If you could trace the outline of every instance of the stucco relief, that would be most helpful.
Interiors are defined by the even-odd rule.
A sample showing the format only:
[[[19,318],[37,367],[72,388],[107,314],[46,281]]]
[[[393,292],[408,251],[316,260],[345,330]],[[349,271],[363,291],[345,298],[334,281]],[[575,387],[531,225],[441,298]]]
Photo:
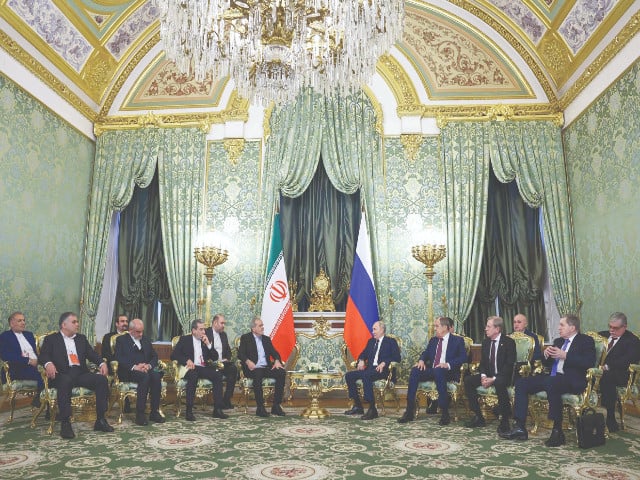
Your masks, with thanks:
[[[49,0],[9,0],[7,5],[32,28],[35,33],[63,58],[78,72],[80,71],[92,51],[91,45],[82,35],[65,15]]]
[[[531,40],[535,44],[537,44],[546,31],[546,27],[541,21],[522,0],[491,0],[492,3],[503,12],[520,27],[523,31]]]
[[[197,82],[192,75],[185,74],[178,70],[173,62],[165,61],[157,70],[140,94],[136,99],[143,101],[152,98],[156,99],[164,97],[177,97],[193,99],[209,99],[211,95],[215,83],[209,75],[204,82]]]
[[[499,91],[504,89],[521,91],[521,87],[514,82],[508,69],[488,51],[484,50],[467,36],[451,27],[407,10],[405,18],[404,42],[411,47],[424,62],[426,66],[426,73],[429,77],[433,88],[437,90],[484,90]]]
[[[131,45],[149,25],[158,19],[159,15],[159,11],[157,7],[153,5],[153,1],[149,0],[128,17],[126,21],[122,24],[107,43],[107,48],[118,61]]]
[[[584,45],[591,35],[602,22],[606,16],[613,8],[618,0],[578,0],[561,25],[558,31],[562,35],[574,54],[576,54]]]

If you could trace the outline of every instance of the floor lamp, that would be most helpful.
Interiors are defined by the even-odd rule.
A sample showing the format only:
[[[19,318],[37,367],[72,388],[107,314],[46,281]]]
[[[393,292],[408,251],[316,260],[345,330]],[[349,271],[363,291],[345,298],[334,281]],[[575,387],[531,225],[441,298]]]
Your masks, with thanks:
[[[446,255],[446,247],[442,245],[425,244],[412,247],[412,254],[414,258],[422,263],[426,266],[425,275],[427,277],[428,287],[427,299],[428,303],[428,339],[432,338],[434,334],[433,292],[432,288],[433,278],[435,274],[434,268],[435,264],[442,260]]]
[[[206,267],[205,274],[207,287],[206,296],[205,325],[210,326],[211,308],[211,292],[212,280],[214,272],[214,267],[222,264],[227,261],[228,255],[228,251],[217,247],[205,246],[200,248],[196,247],[194,250],[194,255],[197,261]]]

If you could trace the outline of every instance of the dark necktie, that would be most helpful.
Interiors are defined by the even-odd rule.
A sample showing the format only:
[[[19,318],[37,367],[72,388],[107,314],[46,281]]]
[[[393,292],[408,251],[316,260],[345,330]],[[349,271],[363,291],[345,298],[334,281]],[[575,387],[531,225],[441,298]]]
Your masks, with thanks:
[[[556,376],[557,374],[558,366],[560,359],[556,358],[553,364],[550,376]],[[570,341],[569,339],[565,339],[565,340],[561,350],[566,351]]]
[[[618,338],[612,337],[611,338],[608,345],[607,349],[607,353],[612,349],[617,339]]]
[[[490,362],[491,366],[490,371],[493,372],[493,376],[497,375],[496,374],[495,359],[496,351],[495,353],[496,347],[496,340],[492,340],[492,343],[490,353]]]
[[[376,340],[374,345],[373,354],[371,361],[371,365],[377,366],[376,357],[376,355],[378,351],[379,344],[379,340]]]
[[[439,338],[435,356],[434,361],[434,366],[438,364],[442,360],[440,359],[442,352],[442,338]]]

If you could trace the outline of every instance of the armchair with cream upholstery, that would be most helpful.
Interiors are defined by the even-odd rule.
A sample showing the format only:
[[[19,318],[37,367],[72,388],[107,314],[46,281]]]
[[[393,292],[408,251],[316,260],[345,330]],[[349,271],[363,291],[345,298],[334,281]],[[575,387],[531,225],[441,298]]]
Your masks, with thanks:
[[[586,377],[587,385],[583,392],[576,394],[567,393],[562,395],[563,408],[567,413],[566,419],[569,425],[575,425],[577,417],[579,416],[584,408],[591,407],[595,408],[598,404],[598,388],[602,372],[601,366],[606,355],[607,345],[607,339],[601,336],[596,332],[586,332],[586,334],[592,337],[595,343],[596,355],[594,366],[586,371]],[[535,433],[540,425],[546,418],[549,406],[548,405],[547,395],[545,391],[540,391],[530,396],[530,412],[533,419],[534,425],[531,431]]]
[[[447,382],[447,389],[450,399],[450,403],[454,408],[454,419],[458,418],[458,404],[464,395],[464,379],[468,371],[469,363],[463,363],[460,368],[460,376],[459,381],[453,381]],[[424,399],[426,407],[427,401],[437,401],[438,397],[438,393],[435,381],[430,380],[419,383],[416,395],[416,417],[419,411],[421,399]],[[467,354],[467,359],[469,359],[473,342],[472,338],[464,336],[465,349]]]
[[[57,388],[49,386],[49,379],[43,366],[38,364],[38,370],[42,377],[44,383],[44,387],[40,395],[41,405],[34,414],[31,423],[31,428],[35,428],[36,422],[41,413],[49,406],[49,427],[46,434],[52,435],[53,429],[58,411],[57,396]],[[87,420],[96,420],[90,416],[95,416],[95,392],[91,389],[83,387],[73,387],[71,394],[71,405],[74,417],[76,412],[81,411],[86,412]],[[45,337],[56,332],[55,331],[36,336],[36,344],[38,357],[40,354],[40,349]],[[89,363],[90,369],[93,370],[95,366]]]
[[[0,359],[0,375],[2,375],[6,378],[6,382],[4,385],[4,389],[6,390],[5,399],[9,401],[10,409],[10,413],[6,423],[13,422],[16,399],[18,395],[31,398],[32,399],[37,396],[38,390],[38,382],[35,380],[30,380],[16,379],[12,378],[10,364],[9,362]],[[4,398],[0,403],[1,406],[4,402]]]

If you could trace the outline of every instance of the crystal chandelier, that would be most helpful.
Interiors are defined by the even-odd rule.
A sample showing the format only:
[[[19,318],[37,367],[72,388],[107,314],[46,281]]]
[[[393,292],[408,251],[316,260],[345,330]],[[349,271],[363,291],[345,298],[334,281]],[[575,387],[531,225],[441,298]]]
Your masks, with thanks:
[[[323,94],[339,93],[344,94],[359,88],[373,76],[378,58],[401,38],[404,18],[404,0],[154,0],[160,11],[161,42],[169,59],[173,61],[182,72],[194,74],[197,81],[202,81],[209,73],[215,79],[230,76],[240,94],[254,103],[266,105],[271,101],[280,104],[292,101],[303,88],[311,87]]]

